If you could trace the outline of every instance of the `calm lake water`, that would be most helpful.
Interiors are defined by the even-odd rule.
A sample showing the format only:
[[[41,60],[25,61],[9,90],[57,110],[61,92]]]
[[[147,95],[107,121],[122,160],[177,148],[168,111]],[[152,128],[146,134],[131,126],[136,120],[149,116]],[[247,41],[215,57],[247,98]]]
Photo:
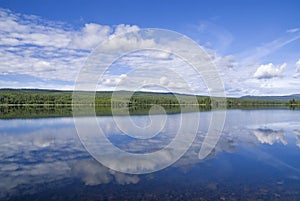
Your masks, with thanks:
[[[262,109],[258,110],[228,110],[224,129],[215,149],[203,160],[199,159],[198,154],[204,137],[207,131],[212,112],[200,112],[201,121],[195,141],[183,157],[171,166],[163,170],[147,174],[136,175],[126,174],[112,170],[96,161],[86,150],[78,137],[72,117],[54,118],[12,119],[0,120],[0,200],[300,200],[300,111],[284,109]],[[171,141],[178,126],[177,122],[181,114],[173,114],[167,116],[166,124],[160,134],[150,139],[141,139],[137,140],[123,133],[114,123],[113,117],[109,116],[96,117],[100,126],[105,132],[107,138],[116,146],[123,150],[134,153],[144,153],[161,149]],[[148,116],[139,116],[132,116],[132,121],[141,126],[149,124]],[[119,120],[126,122],[129,117],[123,116]],[[126,161],[123,163],[127,168],[131,161]],[[90,117],[80,117],[89,120]],[[150,163],[145,165],[156,165]],[[187,113],[181,115],[191,115]]]

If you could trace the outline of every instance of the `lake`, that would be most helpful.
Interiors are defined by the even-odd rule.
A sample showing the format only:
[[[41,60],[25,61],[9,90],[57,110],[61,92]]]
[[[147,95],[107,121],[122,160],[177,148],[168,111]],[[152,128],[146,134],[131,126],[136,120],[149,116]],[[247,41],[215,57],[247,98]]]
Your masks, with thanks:
[[[91,138],[89,142],[100,143],[94,150],[104,155],[109,153],[106,146],[97,141],[96,135],[78,136],[76,130],[73,117],[16,118],[0,119],[0,200],[300,200],[300,110],[279,109],[238,109],[228,110],[224,127],[216,145],[206,158],[199,160],[199,152],[207,132],[213,111],[200,112],[200,122],[195,138],[186,153],[171,165],[158,171],[142,174],[127,174],[132,170],[140,170],[159,167],[158,161],[145,161],[137,167],[137,163],[128,159],[118,163],[112,159],[119,158],[113,155],[110,161],[106,160],[106,166],[99,163],[86,149],[79,139]],[[147,126],[149,122],[156,123],[161,129],[157,131],[159,134],[148,139],[135,139],[134,136],[125,135],[122,129],[118,128],[112,116],[97,116],[96,120],[110,142],[119,149],[134,154],[141,154],[161,150],[175,139],[179,124],[177,122],[184,117],[193,122],[194,113],[184,113],[182,114],[154,115],[150,122],[149,116],[142,115],[117,117],[119,122],[123,123],[123,129],[130,133],[136,132],[126,127],[128,120],[134,122],[141,127]],[[87,121],[92,121],[93,117],[75,117]],[[121,172],[106,167],[110,164]]]

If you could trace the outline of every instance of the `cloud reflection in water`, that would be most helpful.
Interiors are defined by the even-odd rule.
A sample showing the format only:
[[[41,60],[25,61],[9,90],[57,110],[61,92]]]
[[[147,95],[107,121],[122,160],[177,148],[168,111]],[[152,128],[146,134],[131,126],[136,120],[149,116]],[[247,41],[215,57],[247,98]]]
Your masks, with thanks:
[[[138,184],[141,180],[140,176],[120,173],[109,169],[94,160],[86,151],[82,145],[77,135],[72,118],[51,118],[47,119],[15,120],[0,120],[0,196],[2,197],[8,194],[12,194],[23,188],[30,189],[33,193],[36,185],[48,183],[67,179],[72,180],[76,179],[87,185],[96,185],[112,183],[123,185],[128,184]],[[212,158],[222,152],[233,153],[241,146],[253,147],[253,145],[260,146],[260,143],[272,145],[278,142],[284,145],[290,145],[291,141],[291,134],[295,144],[299,145],[300,139],[299,122],[283,122],[256,124],[250,120],[247,125],[229,120],[225,125],[225,129],[217,145],[214,150],[207,159]],[[118,138],[124,134],[114,126],[113,121],[111,117],[99,117],[99,121],[101,126],[106,132],[113,143],[126,150],[137,151],[144,147],[149,147],[146,151],[162,147],[175,136],[172,135],[172,125],[168,124],[160,137],[152,138],[148,140],[140,140],[118,141]],[[175,168],[186,166],[191,167],[200,162],[198,155],[201,145],[203,139],[207,130],[207,126],[205,122],[210,118],[209,114],[201,113],[202,122],[196,139],[186,154],[178,161],[174,165]],[[138,167],[131,161],[124,161],[126,167],[137,168],[143,168],[142,166]],[[146,168],[156,165],[156,161],[144,161],[143,165]],[[166,152],[163,152],[165,158],[173,157]]]

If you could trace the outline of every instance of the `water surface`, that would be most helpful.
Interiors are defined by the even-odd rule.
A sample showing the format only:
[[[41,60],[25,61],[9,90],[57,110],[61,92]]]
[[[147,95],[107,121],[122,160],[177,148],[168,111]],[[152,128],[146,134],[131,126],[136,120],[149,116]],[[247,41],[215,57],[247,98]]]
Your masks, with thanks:
[[[112,170],[100,164],[88,153],[82,144],[76,132],[73,118],[67,117],[24,119],[12,119],[0,120],[0,200],[300,200],[300,123],[298,110],[278,109],[263,109],[259,110],[228,110],[224,129],[215,149],[206,159],[200,161],[198,154],[207,131],[212,112],[200,112],[201,121],[195,141],[182,158],[170,167],[154,173],[138,175],[126,174]],[[180,114],[169,114],[167,118],[166,124],[158,135],[148,139],[136,139],[123,133],[116,125],[112,116],[102,116],[96,118],[107,137],[116,147],[131,153],[146,153],[162,149],[174,139],[180,117]],[[149,124],[149,117],[140,115],[131,117],[136,124],[143,126]],[[132,161],[124,161],[124,168],[135,168]],[[157,165],[149,162],[144,167]],[[122,116],[124,123],[129,117]],[[77,117],[87,119],[92,117]],[[107,151],[103,146],[103,152]],[[181,115],[191,115],[187,113]]]

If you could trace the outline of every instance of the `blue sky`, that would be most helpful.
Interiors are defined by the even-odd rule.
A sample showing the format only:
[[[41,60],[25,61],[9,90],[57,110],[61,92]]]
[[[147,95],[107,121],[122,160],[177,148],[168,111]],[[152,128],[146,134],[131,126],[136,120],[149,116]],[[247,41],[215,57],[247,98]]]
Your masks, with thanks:
[[[296,1],[196,1],[139,1],[135,0],[127,1],[69,1],[47,0],[42,2],[37,0],[21,1],[0,0],[0,66],[0,87],[73,89],[76,76],[90,52],[101,42],[113,35],[143,28],[158,28],[169,29],[186,35],[195,41],[209,52],[216,64],[225,85],[227,96],[237,96],[249,94],[256,95],[282,94],[299,93],[300,75],[300,3]]]

